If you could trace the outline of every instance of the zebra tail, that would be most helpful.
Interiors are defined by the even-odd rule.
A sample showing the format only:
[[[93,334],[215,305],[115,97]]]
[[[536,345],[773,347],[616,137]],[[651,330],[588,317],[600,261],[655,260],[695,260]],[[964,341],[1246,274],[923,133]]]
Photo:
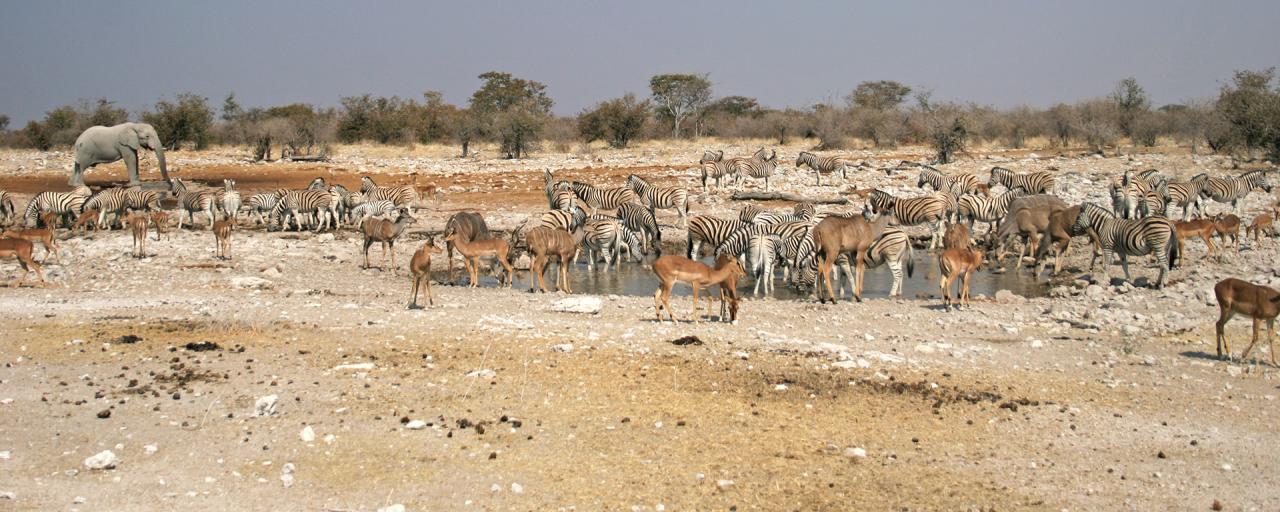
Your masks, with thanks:
[[[911,278],[913,276],[914,266],[914,251],[912,245],[908,239],[905,253],[906,259],[906,273],[908,278]]]
[[[1182,253],[1180,245],[1181,243],[1175,231],[1170,238],[1169,251],[1169,263],[1168,261],[1169,268],[1174,268],[1182,258]]]

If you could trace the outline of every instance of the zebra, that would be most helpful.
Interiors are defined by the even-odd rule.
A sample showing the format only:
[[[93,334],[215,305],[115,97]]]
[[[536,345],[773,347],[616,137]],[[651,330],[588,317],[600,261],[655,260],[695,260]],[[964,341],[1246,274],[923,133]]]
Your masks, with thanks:
[[[350,223],[352,219],[351,211],[354,207],[364,202],[363,198],[361,194],[355,194],[345,187],[339,184],[334,184],[327,189],[333,199],[334,207],[334,212],[337,217],[336,222],[340,224],[345,221]]]
[[[577,202],[577,196],[570,190],[563,189],[555,191],[554,198],[551,202],[552,209],[561,210],[569,210],[576,206]]]
[[[1092,203],[1084,203],[1072,228],[1078,232],[1091,228],[1097,235],[1102,247],[1103,269],[1104,283],[1109,282],[1108,268],[1111,264],[1113,252],[1119,254],[1126,281],[1130,279],[1127,257],[1152,254],[1161,269],[1155,285],[1156,289],[1163,287],[1168,270],[1180,257],[1180,247],[1173,223],[1165,217],[1156,215],[1140,219],[1120,219],[1107,209]]]
[[[585,223],[582,245],[586,250],[588,261],[588,271],[594,271],[594,264],[598,261],[600,256],[604,256],[604,271],[608,272],[611,265],[617,261],[623,243],[623,228],[617,219],[605,219],[603,220],[592,220]]]
[[[408,207],[419,199],[417,191],[411,186],[378,187],[370,176],[362,176],[361,181],[362,185],[360,191],[368,201],[379,200],[391,200],[398,207]]]
[[[807,151],[801,151],[794,162],[795,167],[798,169],[802,166],[807,166],[815,172],[816,182],[816,186],[821,186],[821,175],[825,173],[831,174],[838,170],[841,174],[842,179],[847,180],[847,170],[849,163],[845,157],[839,156],[819,156]]]
[[[921,169],[917,183],[917,188],[923,188],[928,184],[937,192],[953,192],[956,196],[975,193],[979,188],[980,183],[977,177],[970,173],[961,173],[954,176],[949,176],[934,168],[927,166]]]
[[[1224,203],[1230,202],[1235,213],[1239,214],[1239,202],[1253,189],[1260,188],[1269,193],[1273,190],[1267,179],[1264,170],[1254,170],[1238,176],[1218,177],[1209,177],[1205,179],[1200,193],[1201,197]]]
[[[1137,212],[1139,192],[1134,184],[1127,184],[1122,180],[1118,180],[1113,177],[1108,187],[1109,195],[1112,201],[1112,208],[1115,212],[1119,212],[1120,218],[1133,218],[1137,216]]]
[[[529,227],[530,229],[541,226],[565,230],[572,233],[585,223],[588,219],[586,213],[580,208],[576,206],[569,210],[552,210],[542,214],[536,224]]]
[[[870,194],[868,202],[869,212],[872,216],[889,213],[895,217],[900,225],[909,226],[921,224],[932,224],[932,236],[929,249],[935,249],[941,242],[946,222],[946,205],[941,199],[932,196],[902,199],[896,198],[883,190],[875,189]]]
[[[773,174],[777,166],[777,155],[775,149],[768,158],[763,158],[763,149],[761,149],[750,159],[740,162],[738,166],[740,173],[753,178],[763,179],[765,183],[765,191],[769,192],[769,179]]]
[[[268,213],[273,210],[281,197],[279,193],[275,192],[253,194],[249,197],[246,203],[251,213],[257,216],[257,221],[263,224],[267,223],[264,213]]]
[[[805,201],[796,203],[793,207],[793,213],[797,215],[801,215],[808,219],[812,219],[816,216],[817,212],[816,208],[813,203]]]
[[[751,222],[755,224],[765,225],[789,223],[794,222],[812,222],[812,215],[807,212],[803,213],[781,213],[770,211],[766,211],[755,216]]]
[[[817,291],[816,285],[819,272],[820,258],[817,253],[817,247],[811,235],[802,239],[797,251],[796,262],[797,276],[793,286],[799,290],[809,290],[811,297],[816,297]],[[848,254],[843,253],[837,256],[832,268],[832,280],[838,287],[837,291],[838,295],[843,296],[845,281],[840,279],[842,271],[845,276],[854,276]]]
[[[604,189],[582,182],[573,181],[567,186],[595,213],[599,210],[617,210],[622,204],[631,203],[638,203],[639,199],[634,191],[628,187],[616,187]]]
[[[934,192],[933,196],[943,202],[944,207],[946,221],[952,223],[958,222],[959,216],[959,205],[958,207],[959,196],[955,193],[948,190]]]
[[[905,232],[898,228],[888,227],[879,235],[865,251],[864,262],[867,269],[875,268],[882,264],[887,263],[893,277],[893,284],[889,293],[889,297],[901,296],[903,278],[902,265],[904,258],[906,262],[906,277],[912,277],[914,268],[914,260],[913,249],[908,236]]]
[[[971,230],[976,221],[988,222],[988,233],[994,233],[1002,219],[1007,215],[1009,207],[1013,200],[1024,195],[1021,190],[1010,190],[996,197],[973,195],[962,196],[958,201],[959,218],[966,221]]]
[[[1204,213],[1201,198],[1201,191],[1208,177],[1204,172],[1193,177],[1189,182],[1172,182],[1167,184],[1168,204],[1180,206],[1183,210],[1182,221],[1190,220],[1190,215],[1193,207],[1198,216],[1204,217]]]
[[[774,269],[775,261],[786,258],[780,257],[779,252],[782,247],[781,239],[776,235],[761,233],[750,237],[747,249],[747,264],[744,268],[755,275],[755,284],[753,290],[753,295],[760,295],[761,285],[763,285],[765,295],[769,295],[774,290]]]
[[[24,212],[24,221],[27,226],[38,227],[40,214],[51,212],[59,214],[62,222],[78,217],[83,210],[84,203],[91,194],[90,190],[84,186],[79,186],[69,192],[57,192],[49,191],[38,193],[28,203]]]
[[[724,156],[723,150],[715,151],[708,150],[704,150],[704,152],[698,163],[703,164],[713,162],[722,161]]]
[[[560,181],[556,181],[552,172],[550,169],[544,169],[544,189],[548,202],[548,209],[564,209],[561,196],[567,188],[569,182]]]
[[[366,218],[376,216],[385,216],[397,211],[397,208],[391,200],[379,200],[362,203],[350,211],[352,225],[359,226]]]
[[[293,218],[296,230],[302,230],[301,214],[314,214],[314,231],[318,232],[323,229],[337,227],[332,224],[333,220],[333,195],[325,190],[307,190],[290,190],[281,195],[280,199],[272,210],[270,215],[272,219],[277,219],[282,228],[287,228],[289,216]]]
[[[159,192],[155,190],[145,190],[140,187],[131,187],[127,189],[126,200],[128,209],[136,211],[157,211],[161,209],[160,201],[161,197]]]
[[[82,207],[83,211],[95,210],[99,212],[96,224],[100,229],[104,226],[110,230],[110,225],[105,223],[107,215],[112,214],[115,220],[122,220],[124,212],[128,207],[128,189],[116,187],[101,190],[88,198]]]
[[[721,180],[726,177],[733,176],[736,184],[737,168],[736,161],[715,160],[701,163],[701,187],[704,194],[708,191],[707,183],[709,179],[714,179],[717,189],[721,189]]]
[[[223,179],[224,189],[220,195],[216,205],[223,213],[225,218],[235,220],[242,203],[242,199],[240,193],[235,190],[235,181],[232,179]]]
[[[765,212],[764,209],[754,204],[747,204],[739,209],[739,220],[749,223],[754,221],[755,218],[760,214]]]
[[[1145,217],[1153,215],[1167,216],[1167,198],[1169,197],[1168,186],[1166,182],[1161,181],[1152,188],[1148,189],[1142,196],[1138,198],[1137,212],[1140,217]]]
[[[660,254],[660,229],[652,210],[635,203],[623,203],[616,209],[617,216],[628,229],[643,234],[646,245],[643,249],[646,255],[651,252],[647,249],[651,246]]]
[[[192,225],[196,224],[193,215],[197,212],[205,212],[208,218],[209,228],[211,230],[215,219],[214,208],[219,192],[212,189],[203,188],[194,190],[189,189],[184,181],[175,177],[172,182],[172,189],[180,209],[187,212]],[[179,213],[178,218],[178,229],[182,230],[183,218]]]
[[[700,258],[700,248],[704,242],[716,248],[735,232],[748,225],[744,222],[736,219],[724,219],[703,215],[698,215],[690,219],[687,231],[687,242],[686,257],[696,260]]]
[[[641,200],[642,204],[647,205],[652,213],[657,209],[675,209],[680,219],[682,228],[687,228],[689,203],[687,190],[677,187],[660,187],[652,185],[642,178],[635,174],[631,174],[628,178],[626,184],[631,187]]]
[[[329,188],[324,178],[318,176],[311,181],[308,186],[307,190],[323,191]]]
[[[9,225],[17,214],[14,199],[14,194],[4,190],[0,190],[0,221],[5,225]]]
[[[1049,193],[1054,187],[1055,179],[1053,175],[1047,172],[1041,171],[1024,174],[1016,174],[1011,170],[1000,167],[992,167],[988,186],[1003,185],[1009,189],[1019,188],[1029,194]]]

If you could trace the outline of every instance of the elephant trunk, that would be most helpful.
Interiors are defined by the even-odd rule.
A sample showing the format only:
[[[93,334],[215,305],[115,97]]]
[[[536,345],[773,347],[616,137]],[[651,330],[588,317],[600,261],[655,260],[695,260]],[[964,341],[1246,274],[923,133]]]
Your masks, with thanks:
[[[171,183],[171,182],[167,172],[167,168],[163,146],[157,145],[154,150],[157,158],[159,167],[163,178],[167,185]]]

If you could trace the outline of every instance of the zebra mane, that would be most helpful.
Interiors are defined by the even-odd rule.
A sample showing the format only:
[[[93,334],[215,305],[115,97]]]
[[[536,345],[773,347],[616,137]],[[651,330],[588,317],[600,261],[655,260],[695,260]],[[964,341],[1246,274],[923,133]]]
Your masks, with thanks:
[[[1098,204],[1085,202],[1081,205],[1082,207],[1081,214],[1090,213],[1094,215],[1105,215],[1105,217],[1113,219],[1117,218],[1114,212]]]

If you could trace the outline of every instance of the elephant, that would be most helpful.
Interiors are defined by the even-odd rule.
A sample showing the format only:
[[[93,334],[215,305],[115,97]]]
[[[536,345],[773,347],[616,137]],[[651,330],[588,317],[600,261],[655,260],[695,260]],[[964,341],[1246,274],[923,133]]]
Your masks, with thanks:
[[[163,146],[155,129],[150,124],[136,123],[125,123],[113,126],[94,126],[87,129],[75,141],[75,164],[69,183],[73,186],[84,186],[83,173],[94,165],[113,162],[124,159],[129,175],[129,186],[140,186],[138,171],[138,149],[143,148],[155,152],[163,178],[166,183],[171,183],[167,171]]]

